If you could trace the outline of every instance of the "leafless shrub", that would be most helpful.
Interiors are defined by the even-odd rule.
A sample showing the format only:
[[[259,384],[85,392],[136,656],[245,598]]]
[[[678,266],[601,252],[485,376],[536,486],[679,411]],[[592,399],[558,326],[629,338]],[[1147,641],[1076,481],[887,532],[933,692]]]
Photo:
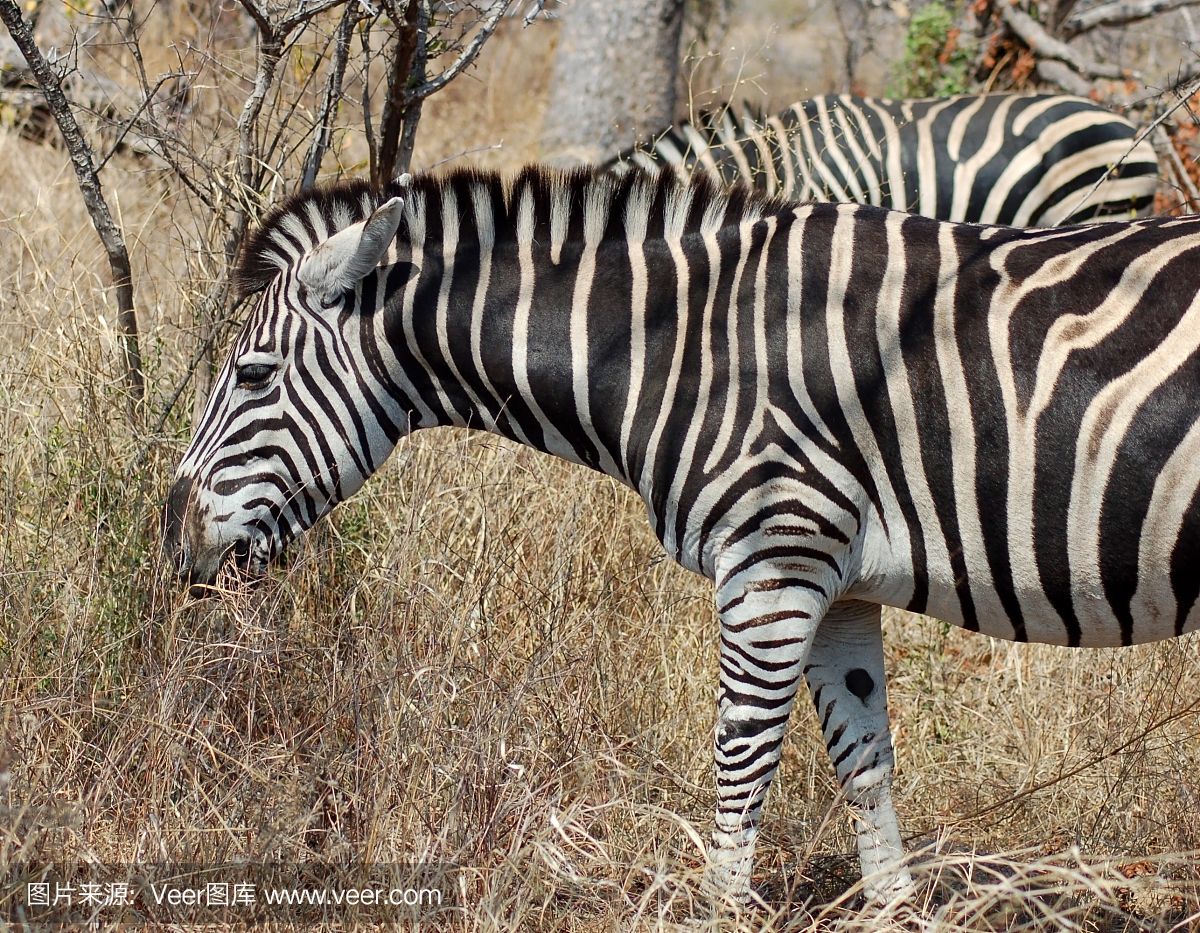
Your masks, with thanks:
[[[468,70],[515,0],[440,2],[433,0],[293,0],[281,3],[239,0],[240,6],[127,2],[103,6],[89,4],[69,12],[77,27],[61,30],[71,49],[72,66],[58,73],[80,73],[75,92],[97,86],[115,88],[100,104],[91,91],[75,108],[93,113],[98,133],[97,175],[119,146],[140,154],[192,222],[193,277],[196,365],[183,374],[195,390],[197,416],[213,373],[214,350],[235,318],[228,273],[246,231],[268,206],[294,186],[313,185],[332,146],[336,173],[364,162],[376,185],[408,170],[424,101]],[[160,412],[154,434],[161,432],[167,412]],[[528,13],[534,18],[542,5],[534,3]],[[62,0],[43,0],[55,10]]]

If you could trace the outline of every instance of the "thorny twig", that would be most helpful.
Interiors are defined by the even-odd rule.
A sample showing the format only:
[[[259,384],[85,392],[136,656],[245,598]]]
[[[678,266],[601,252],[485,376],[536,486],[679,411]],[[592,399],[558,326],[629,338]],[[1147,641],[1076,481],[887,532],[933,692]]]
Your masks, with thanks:
[[[1119,158],[1115,161],[1114,165],[1120,165],[1134,150],[1139,144],[1147,138],[1168,118],[1177,110],[1186,104],[1194,94],[1200,91],[1200,81],[1196,81],[1180,98],[1180,99],[1138,134]],[[1063,219],[1073,215],[1082,208],[1090,198],[1108,178],[1108,173],[1100,176],[1096,181],[1080,199],[1072,211],[1065,214]]]

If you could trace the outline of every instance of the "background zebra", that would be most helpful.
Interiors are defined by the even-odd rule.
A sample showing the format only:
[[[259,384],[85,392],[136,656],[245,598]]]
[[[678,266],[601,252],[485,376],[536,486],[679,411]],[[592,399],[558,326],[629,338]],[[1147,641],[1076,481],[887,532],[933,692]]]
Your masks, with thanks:
[[[333,506],[355,492],[411,430],[442,425],[481,428],[607,473],[639,491],[663,548],[681,564],[715,580],[720,632],[716,826],[710,880],[733,897],[747,898],[758,820],[802,674],[814,700],[830,756],[857,818],[860,858],[870,894],[884,899],[909,887],[891,795],[892,766],[879,605],[898,605],[1003,638],[1069,645],[1125,645],[1176,636],[1200,626],[1200,278],[1200,217],[1048,230],[964,226],[858,205],[785,204],[663,176],[552,173],[532,167],[513,180],[463,170],[376,196],[361,182],[302,193],[272,213],[249,243],[237,273],[242,287],[263,295],[232,348],[164,507],[164,544],[193,585],[211,585],[227,558],[254,574]]]
[[[653,172],[665,165],[710,172],[728,186],[739,181],[790,200],[849,201],[914,212],[944,220],[1045,227],[1101,219],[1127,219],[1152,206],[1158,179],[1157,153],[1147,140],[1132,146],[1138,131],[1128,120],[1090,101],[1072,96],[996,94],[917,100],[887,100],[830,95],[801,101],[768,118],[752,114],[744,105],[739,122],[728,105],[701,115],[696,122],[680,121],[643,147],[625,151],[604,166],[619,172],[636,165]],[[1089,195],[1096,180],[1111,172],[1111,177]]]

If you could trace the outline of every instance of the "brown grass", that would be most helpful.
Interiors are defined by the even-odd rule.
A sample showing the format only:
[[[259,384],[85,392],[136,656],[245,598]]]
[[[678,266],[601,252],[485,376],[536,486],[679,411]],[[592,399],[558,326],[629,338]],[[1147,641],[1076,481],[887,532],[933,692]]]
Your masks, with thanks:
[[[808,703],[799,704],[764,827],[758,878],[768,911],[715,916],[697,895],[713,795],[710,749],[716,682],[716,630],[709,584],[664,560],[636,497],[608,479],[487,437],[446,430],[412,437],[363,492],[317,528],[257,593],[193,603],[176,589],[157,556],[157,509],[188,432],[184,404],[159,445],[125,426],[100,254],[62,153],[0,132],[0,841],[0,870],[33,857],[102,861],[425,860],[462,864],[467,901],[455,924],[465,930],[757,929],[1197,929],[1200,834],[1200,642],[1194,637],[1123,651],[1075,651],[994,641],[900,612],[887,613],[890,701],[899,762],[896,797],[922,886],[915,901],[870,914],[856,908],[853,840]],[[189,301],[202,275],[189,265],[188,236],[199,224],[137,160],[120,157],[105,172],[133,248],[152,407],[164,404],[191,357]],[[425,164],[504,137],[507,147],[472,157],[497,165],[535,154],[553,36],[511,31],[483,56],[478,81],[461,81],[428,109],[417,160]]]

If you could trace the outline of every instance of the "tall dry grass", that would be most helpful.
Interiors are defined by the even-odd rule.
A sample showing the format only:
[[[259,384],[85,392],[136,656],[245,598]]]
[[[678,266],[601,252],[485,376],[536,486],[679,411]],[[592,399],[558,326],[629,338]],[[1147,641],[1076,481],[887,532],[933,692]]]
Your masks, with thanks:
[[[364,491],[319,525],[256,593],[195,603],[178,591],[158,556],[157,509],[187,434],[187,404],[167,419],[165,438],[147,438],[125,425],[101,258],[62,153],[0,132],[0,858],[0,873],[19,860],[234,862],[247,860],[436,861],[463,865],[464,907],[453,925],[471,931],[657,929],[1196,930],[1200,908],[1200,644],[1196,637],[1123,651],[1075,651],[994,641],[891,610],[886,623],[899,810],[914,853],[919,897],[879,912],[859,909],[851,832],[809,704],[799,703],[764,823],[757,881],[768,907],[738,915],[714,913],[697,892],[714,793],[710,749],[717,667],[710,585],[664,560],[634,495],[607,479],[487,437],[446,430],[412,437]],[[133,249],[152,410],[171,395],[193,353],[187,326],[198,275],[187,250],[198,224],[159,176],[122,156],[105,173]],[[511,34],[485,53],[478,83],[463,81],[430,104],[417,159],[424,164],[502,138],[516,141],[472,158],[506,164],[535,154],[551,38]],[[522,87],[522,96],[496,102],[504,87]]]

